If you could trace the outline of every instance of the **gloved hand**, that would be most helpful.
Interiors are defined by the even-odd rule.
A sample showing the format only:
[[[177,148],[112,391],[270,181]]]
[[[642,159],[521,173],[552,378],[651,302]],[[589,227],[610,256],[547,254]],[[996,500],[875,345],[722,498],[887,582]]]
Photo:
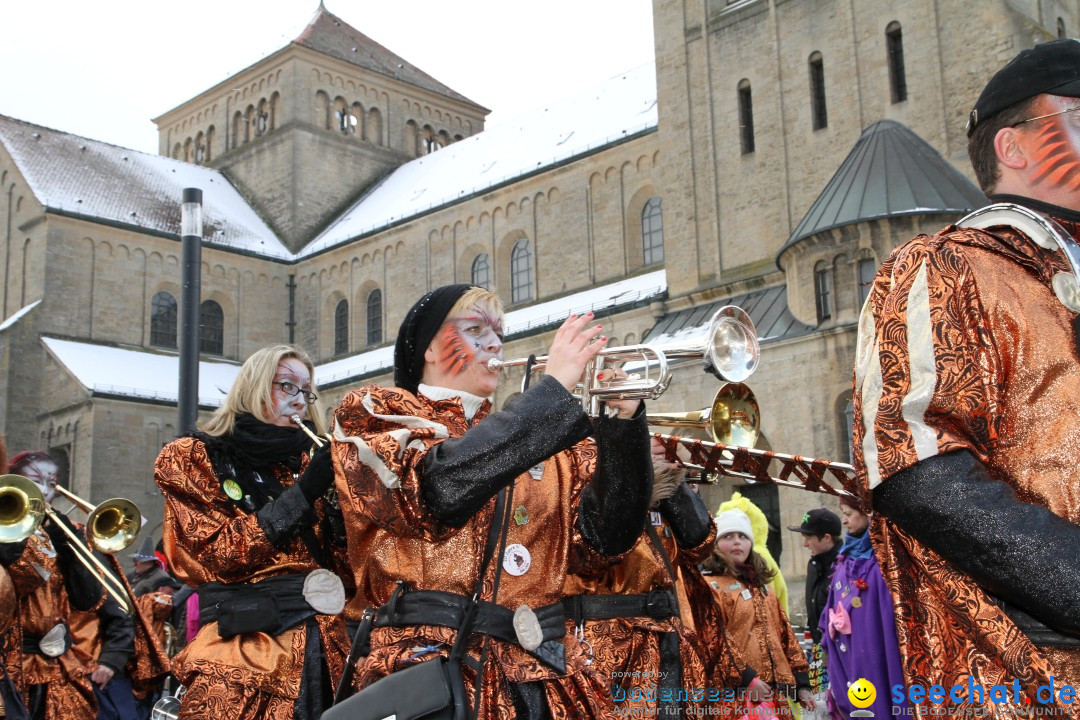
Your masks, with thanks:
[[[46,518],[42,524],[42,528],[49,537],[54,548],[65,546],[69,543],[70,537],[58,526],[57,521],[64,523],[70,531],[78,536],[79,534],[70,521],[61,513],[55,512]]]
[[[313,506],[316,500],[325,495],[334,482],[334,474],[329,441],[321,447],[317,449],[311,457],[307,467],[298,482],[302,492],[309,503]]]

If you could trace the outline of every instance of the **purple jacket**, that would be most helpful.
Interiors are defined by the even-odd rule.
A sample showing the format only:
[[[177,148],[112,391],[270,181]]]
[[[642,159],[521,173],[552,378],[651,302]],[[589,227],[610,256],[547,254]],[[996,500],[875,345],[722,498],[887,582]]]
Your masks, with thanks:
[[[828,602],[819,624],[822,634],[822,644],[826,653],[830,692],[829,710],[834,718],[848,718],[855,707],[849,702],[847,687],[862,677],[875,685],[876,698],[868,710],[873,711],[875,718],[892,718],[894,714],[891,689],[895,685],[905,686],[897,640],[892,599],[870,545],[869,533],[865,531],[858,538],[849,534],[837,558],[834,572],[830,581]],[[910,708],[896,713],[902,717],[910,717]]]

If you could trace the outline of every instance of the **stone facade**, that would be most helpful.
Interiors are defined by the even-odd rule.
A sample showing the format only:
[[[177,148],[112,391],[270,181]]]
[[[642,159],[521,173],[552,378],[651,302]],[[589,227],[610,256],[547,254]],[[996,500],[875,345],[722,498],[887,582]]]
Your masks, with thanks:
[[[933,231],[949,220],[938,215],[871,219],[816,235],[787,251],[782,270],[776,260],[781,248],[866,126],[884,117],[906,124],[967,176],[965,116],[989,75],[1022,48],[1080,27],[1079,3],[1065,0],[969,2],[958,0],[654,0],[659,127],[292,262],[207,245],[203,250],[202,298],[216,300],[225,314],[223,358],[239,362],[260,346],[293,340],[321,363],[390,343],[407,309],[420,294],[442,283],[470,281],[473,260],[483,252],[491,258],[491,284],[511,310],[644,272],[641,215],[649,198],[661,197],[668,295],[651,306],[636,306],[602,318],[612,343],[637,344],[661,316],[753,290],[786,285],[791,315],[815,330],[799,337],[764,338],[761,367],[750,381],[762,410],[762,447],[846,461],[855,325],[861,301],[857,261],[868,257],[879,263],[893,247],[919,231]],[[42,302],[0,333],[0,425],[10,452],[41,447],[61,453],[75,491],[96,501],[120,495],[140,503],[151,533],[160,521],[161,501],[152,482],[152,462],[161,445],[175,437],[176,406],[80,385],[39,340],[43,335],[159,352],[150,341],[151,299],[161,290],[179,296],[179,239],[46,210],[0,143],[0,263],[4,264],[2,321],[37,300]],[[385,75],[298,41],[159,117],[160,154],[220,169],[294,252],[387,173],[418,155],[481,132],[486,111],[450,90]],[[831,498],[785,489],[773,494],[794,618],[799,619],[806,553],[788,530],[810,506],[837,507]],[[702,372],[686,367],[664,396],[649,405],[662,412],[707,406],[718,384]],[[509,253],[522,237],[530,241],[533,259],[528,300],[513,302]],[[902,31],[907,97],[893,103],[886,34],[897,23]],[[833,268],[835,309],[828,323],[817,324],[812,270],[823,262]],[[828,124],[814,130],[809,64],[821,58]],[[511,338],[505,352],[511,358],[544,351],[554,330],[550,327]],[[329,382],[320,392],[327,407],[359,383],[392,381],[384,373]],[[744,153],[739,88],[750,88],[755,149]],[[335,348],[334,311],[344,299],[349,308],[347,352]],[[382,293],[376,343],[369,343],[366,301],[374,289]],[[702,490],[713,508],[737,485],[731,481]],[[497,407],[515,392],[521,374],[512,374],[495,399]]]

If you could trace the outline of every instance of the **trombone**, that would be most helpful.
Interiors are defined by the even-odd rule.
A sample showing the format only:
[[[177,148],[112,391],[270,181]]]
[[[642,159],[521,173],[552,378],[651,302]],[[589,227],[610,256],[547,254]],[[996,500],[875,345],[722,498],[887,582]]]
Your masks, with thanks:
[[[748,378],[758,366],[760,353],[756,330],[748,314],[737,306],[725,306],[713,313],[703,340],[695,342],[678,341],[666,344],[645,344],[605,348],[587,364],[577,395],[590,415],[599,416],[602,401],[606,399],[656,399],[667,389],[672,379],[672,360],[701,360],[704,370],[725,381],[740,382]],[[541,371],[546,366],[547,356],[506,360],[490,359],[486,366],[492,371],[528,365],[528,372]],[[627,362],[626,370],[634,372],[624,378],[613,378],[603,370]]]
[[[710,407],[688,413],[658,414],[646,413],[650,425],[680,428],[704,428],[709,430],[713,442],[662,434],[655,435],[663,447],[668,460],[688,469],[700,471],[705,484],[715,483],[725,476],[755,483],[761,482],[836,495],[851,495],[843,486],[844,481],[855,477],[855,468],[848,464],[758,449],[754,447],[759,436],[760,414],[756,399],[749,387],[741,383],[724,383],[717,392]],[[833,487],[833,482],[841,484],[839,488]]]
[[[141,515],[135,503],[122,498],[114,498],[94,506],[58,485],[56,491],[88,514],[85,541],[77,536],[45,501],[41,489],[26,477],[8,474],[0,477],[0,542],[18,542],[33,534],[46,517],[50,518],[68,538],[76,559],[98,578],[104,589],[130,615],[133,611],[126,586],[94,555],[94,551],[112,555],[129,546],[137,535],[141,526]]]

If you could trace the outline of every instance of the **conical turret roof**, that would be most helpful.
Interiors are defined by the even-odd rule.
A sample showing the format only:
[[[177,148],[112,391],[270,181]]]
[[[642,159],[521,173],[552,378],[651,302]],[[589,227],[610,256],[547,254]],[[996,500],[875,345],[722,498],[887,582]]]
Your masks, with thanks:
[[[987,199],[975,185],[945,160],[934,148],[903,124],[890,120],[881,120],[866,128],[844,161],[800,222],[779,254],[801,239],[832,228],[886,217],[933,213],[966,213],[987,203]]]

